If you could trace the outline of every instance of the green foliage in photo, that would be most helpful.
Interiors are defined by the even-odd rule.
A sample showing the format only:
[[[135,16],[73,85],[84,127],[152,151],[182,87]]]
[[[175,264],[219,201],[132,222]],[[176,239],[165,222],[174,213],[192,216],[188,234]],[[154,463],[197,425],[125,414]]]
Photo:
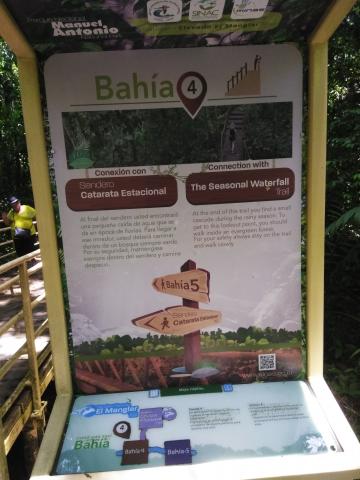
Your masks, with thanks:
[[[183,108],[162,108],[147,110],[121,110],[70,112],[62,113],[68,168],[73,169],[159,165],[202,163],[237,160],[287,158],[292,156],[292,104],[288,102],[279,102],[236,106],[225,106],[203,107],[194,120],[190,118]],[[235,152],[231,152],[229,133],[231,124],[235,130]]]
[[[183,336],[155,334],[148,333],[146,338],[114,335],[104,339],[99,338],[92,341],[86,341],[74,347],[76,358],[81,359],[138,357],[147,356],[176,355],[182,353],[184,349]],[[242,351],[250,351],[277,348],[301,348],[301,331],[288,331],[282,328],[278,330],[268,327],[264,329],[252,326],[247,328],[241,327],[236,331],[223,331],[219,328],[213,331],[200,333],[201,352]]]

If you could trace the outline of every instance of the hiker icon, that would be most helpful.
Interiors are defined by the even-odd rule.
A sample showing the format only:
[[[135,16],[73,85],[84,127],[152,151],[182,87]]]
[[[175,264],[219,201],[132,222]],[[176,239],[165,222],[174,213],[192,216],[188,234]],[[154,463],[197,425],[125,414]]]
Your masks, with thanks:
[[[164,317],[164,318],[161,324],[162,330],[165,330],[165,328],[170,328],[169,322],[167,318],[168,317]]]

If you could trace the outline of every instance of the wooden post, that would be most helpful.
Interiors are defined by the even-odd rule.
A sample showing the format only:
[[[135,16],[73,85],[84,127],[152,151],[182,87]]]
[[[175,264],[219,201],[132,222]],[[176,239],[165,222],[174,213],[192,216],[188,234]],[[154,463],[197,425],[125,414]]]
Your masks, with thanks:
[[[184,360],[186,371],[190,373],[193,372],[195,365],[199,362],[201,358],[200,337],[200,330],[184,335]],[[183,272],[196,269],[196,264],[193,260],[189,260],[183,264],[181,268],[181,272]],[[198,302],[190,300],[183,299],[183,306],[194,308],[199,308]]]
[[[23,429],[22,433],[24,441],[24,460],[26,472],[30,476],[32,470],[38,453],[42,437],[43,432],[39,431],[39,423],[38,419],[30,417]]]
[[[8,469],[7,458],[5,448],[5,438],[2,420],[2,413],[0,410],[0,479],[3,480],[9,480],[9,474]]]
[[[44,432],[45,426],[45,417],[44,408],[46,404],[41,401],[41,396],[38,361],[35,343],[35,334],[32,309],[28,275],[26,261],[19,265],[19,273],[23,307],[23,312],[25,327],[29,368],[31,377],[32,403],[33,413],[23,429],[23,433],[25,445],[24,447],[26,463],[25,461],[29,476],[33,467]]]
[[[32,385],[33,410],[39,413],[42,409],[40,385],[37,356],[35,344],[35,334],[33,320],[28,274],[26,264],[24,261],[19,267],[19,273],[23,307],[23,312],[25,327],[27,345],[28,361]]]

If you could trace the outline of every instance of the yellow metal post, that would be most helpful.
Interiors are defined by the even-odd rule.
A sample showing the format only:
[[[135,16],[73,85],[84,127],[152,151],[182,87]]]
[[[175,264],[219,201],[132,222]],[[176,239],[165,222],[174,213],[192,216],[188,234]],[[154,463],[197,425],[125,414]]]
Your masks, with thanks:
[[[324,312],[323,308],[324,294],[324,239],[325,205],[326,167],[327,104],[327,76],[328,44],[310,45],[309,72],[309,114],[308,139],[307,212],[307,334],[308,376],[323,375],[323,356],[324,340],[323,332]]]
[[[60,442],[63,437],[64,430],[72,399],[69,395],[64,396],[58,395],[54,404],[49,422],[47,426],[40,451],[36,461],[32,475],[35,477],[49,474],[53,468]]]
[[[0,1],[0,36],[5,40],[9,47],[14,53],[17,57],[30,58],[35,58],[35,53],[31,47],[28,43],[25,37],[18,27],[13,19],[2,1]]]
[[[310,38],[310,44],[319,44],[326,43],[335,32],[338,27],[345,17],[349,14],[351,10],[358,0],[334,0],[323,16],[317,27],[314,30]]]
[[[38,231],[42,254],[44,283],[47,294],[47,307],[51,337],[56,386],[58,394],[72,394],[70,367],[69,362],[64,360],[69,357],[68,349],[61,277],[58,256],[52,195],[50,188],[47,153],[43,126],[37,67],[36,60],[32,58],[18,58],[20,86],[26,135],[32,185],[38,220]]]
[[[47,152],[43,126],[41,104],[36,60],[32,58],[18,58],[19,76],[25,128],[32,185],[38,220],[38,230],[43,263],[44,284],[47,295],[47,307],[51,337],[56,386],[58,394],[72,394],[72,387],[69,361],[64,360],[69,358],[61,278],[57,248],[57,242],[53,209],[53,202],[50,187]]]

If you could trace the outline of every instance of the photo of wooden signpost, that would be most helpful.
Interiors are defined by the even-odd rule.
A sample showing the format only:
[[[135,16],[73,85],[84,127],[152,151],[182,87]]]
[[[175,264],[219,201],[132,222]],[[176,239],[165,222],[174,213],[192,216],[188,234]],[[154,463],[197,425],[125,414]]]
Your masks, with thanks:
[[[184,335],[184,363],[185,365],[184,374],[191,374],[196,366],[201,361],[200,340],[200,329],[220,323],[221,319],[221,312],[213,310],[199,309],[199,302],[205,303],[209,303],[210,275],[208,271],[201,269],[196,269],[196,265],[194,261],[188,260],[181,268],[179,273],[155,278],[152,284],[155,290],[162,293],[178,296],[183,298],[183,305],[171,307],[148,314],[132,320],[134,325],[162,334],[175,335]]]

